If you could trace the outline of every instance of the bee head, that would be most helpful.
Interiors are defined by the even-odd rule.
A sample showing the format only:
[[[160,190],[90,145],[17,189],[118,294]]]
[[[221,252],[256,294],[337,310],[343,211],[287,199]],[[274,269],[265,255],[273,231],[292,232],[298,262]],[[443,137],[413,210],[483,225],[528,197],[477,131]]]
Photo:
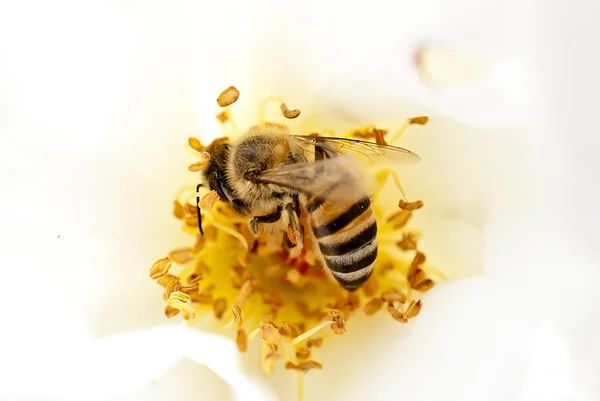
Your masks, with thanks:
[[[231,157],[234,176],[240,178],[249,183],[258,184],[261,172],[273,168],[278,165],[284,163],[289,153],[289,145],[287,141],[283,141],[279,138],[273,136],[259,135],[254,136],[250,136],[241,141],[233,149]]]

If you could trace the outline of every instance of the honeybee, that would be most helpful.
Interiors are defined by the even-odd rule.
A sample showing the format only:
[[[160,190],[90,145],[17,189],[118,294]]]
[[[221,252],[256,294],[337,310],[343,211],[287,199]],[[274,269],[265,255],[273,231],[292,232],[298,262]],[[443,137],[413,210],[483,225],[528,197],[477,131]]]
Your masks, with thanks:
[[[387,161],[401,161],[419,160],[419,156],[406,149],[354,139],[327,137],[316,135],[291,135],[284,126],[269,124],[251,127],[239,140],[230,142],[226,139],[213,142],[206,150],[212,156],[202,172],[204,183],[217,192],[221,200],[230,203],[234,210],[243,215],[252,217],[248,226],[255,236],[259,235],[262,225],[282,221],[293,240],[283,234],[288,247],[303,247],[303,227],[300,223],[301,212],[307,213],[311,234],[318,245],[318,253],[324,266],[347,291],[355,291],[371,276],[374,267],[378,249],[377,224],[369,196],[375,185],[374,178],[369,174],[364,161],[375,162],[382,158]]]

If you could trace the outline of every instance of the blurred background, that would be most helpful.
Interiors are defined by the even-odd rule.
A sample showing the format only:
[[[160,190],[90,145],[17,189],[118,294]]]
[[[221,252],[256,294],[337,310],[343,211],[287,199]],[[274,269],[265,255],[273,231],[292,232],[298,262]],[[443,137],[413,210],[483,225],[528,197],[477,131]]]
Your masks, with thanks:
[[[293,2],[260,0],[251,2],[67,1],[1,2],[0,7],[0,247],[3,256],[4,298],[0,394],[5,399],[67,399],[37,386],[59,361],[63,349],[81,345],[84,338],[106,336],[160,324],[162,303],[146,273],[154,259],[185,238],[168,215],[173,194],[189,176],[172,157],[180,153],[187,136],[210,136],[213,110],[206,100],[234,81],[248,93],[309,91],[311,100],[333,104],[340,113],[383,119],[399,109],[406,115],[426,108],[501,138],[486,185],[486,213],[482,224],[486,275],[498,276],[508,298],[524,309],[506,311],[540,323],[531,334],[532,344],[541,344],[526,360],[514,362],[526,378],[520,385],[495,394],[499,400],[600,400],[597,378],[600,372],[599,273],[600,258],[598,164],[600,145],[597,126],[600,60],[597,49],[599,7],[596,2],[453,0],[342,2]],[[161,389],[139,393],[139,399],[191,399],[212,382],[219,399],[233,399],[228,385],[206,367],[187,361],[178,365]],[[483,389],[451,394],[428,392],[412,399],[482,399]],[[191,384],[178,373],[199,379]]]

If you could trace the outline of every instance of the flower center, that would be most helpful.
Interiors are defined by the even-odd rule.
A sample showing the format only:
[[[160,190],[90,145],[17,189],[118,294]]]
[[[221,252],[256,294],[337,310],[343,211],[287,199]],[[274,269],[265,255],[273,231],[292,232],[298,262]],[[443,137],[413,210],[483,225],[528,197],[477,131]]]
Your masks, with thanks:
[[[418,314],[422,305],[418,297],[421,292],[428,290],[444,276],[426,263],[425,254],[418,248],[419,232],[407,228],[413,212],[424,207],[421,201],[408,202],[393,170],[376,167],[374,173],[379,186],[371,198],[378,226],[379,252],[373,273],[357,292],[347,292],[327,274],[319,256],[319,248],[305,229],[303,248],[286,246],[285,235],[293,245],[298,241],[290,231],[277,225],[254,236],[248,225],[249,218],[238,215],[228,203],[218,201],[219,195],[204,188],[198,194],[195,187],[184,188],[177,194],[173,210],[174,216],[183,223],[183,229],[191,235],[191,246],[174,250],[151,266],[150,276],[164,288],[165,314],[168,319],[180,315],[189,324],[195,324],[212,316],[234,334],[238,348],[242,353],[255,343],[261,343],[263,371],[269,375],[281,358],[283,367],[303,373],[324,367],[315,359],[315,350],[322,346],[325,338],[346,333],[346,322],[355,313],[375,314],[380,311],[387,313],[398,322],[405,323]],[[343,137],[393,144],[409,125],[427,123],[427,117],[419,117],[406,121],[393,138],[386,138],[387,131],[367,126],[338,136]],[[381,205],[391,197],[385,196],[383,186],[390,178],[394,181],[401,198],[396,213],[384,216]],[[199,139],[189,138],[188,145],[202,156],[200,161],[189,166],[189,171],[198,171],[205,166],[209,157]],[[226,109],[216,117],[226,126],[234,126],[230,110]],[[290,110],[280,101],[285,118],[297,118],[300,110]],[[197,202],[200,206],[204,235],[199,234]],[[307,228],[307,213],[304,208],[300,214],[300,223]],[[240,94],[228,87],[229,100]],[[223,108],[231,105],[228,99]],[[213,145],[223,138],[214,140]]]

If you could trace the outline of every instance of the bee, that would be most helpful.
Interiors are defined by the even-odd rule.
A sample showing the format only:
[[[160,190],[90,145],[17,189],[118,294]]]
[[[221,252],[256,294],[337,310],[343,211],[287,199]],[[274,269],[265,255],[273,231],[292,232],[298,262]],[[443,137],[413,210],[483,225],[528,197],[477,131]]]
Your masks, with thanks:
[[[375,186],[374,178],[369,174],[363,161],[376,162],[378,158],[390,161],[401,161],[419,160],[419,156],[406,149],[354,139],[327,137],[316,135],[291,135],[284,126],[269,124],[251,127],[240,139],[231,142],[226,139],[214,141],[206,150],[212,156],[202,173],[204,183],[217,192],[221,200],[230,203],[234,210],[245,216],[252,216],[248,226],[253,234],[258,237],[262,225],[280,222],[285,226],[284,240],[289,248],[303,247],[304,228],[300,223],[301,212],[307,214],[311,234],[317,244],[320,258],[327,271],[348,291],[355,291],[370,277],[373,271],[378,250],[377,224],[369,195]]]

